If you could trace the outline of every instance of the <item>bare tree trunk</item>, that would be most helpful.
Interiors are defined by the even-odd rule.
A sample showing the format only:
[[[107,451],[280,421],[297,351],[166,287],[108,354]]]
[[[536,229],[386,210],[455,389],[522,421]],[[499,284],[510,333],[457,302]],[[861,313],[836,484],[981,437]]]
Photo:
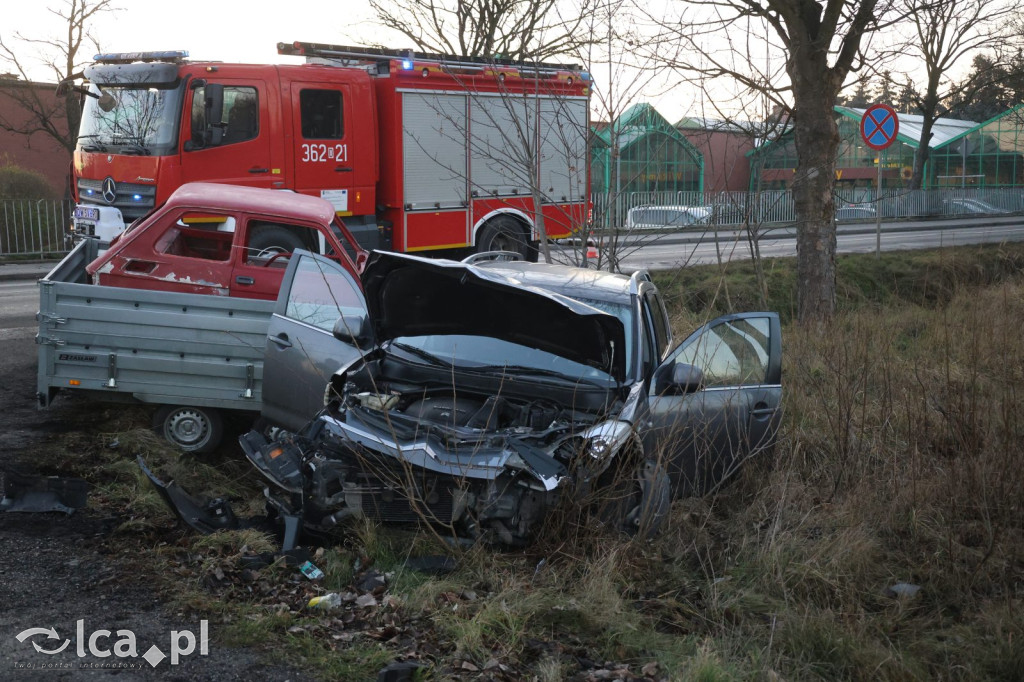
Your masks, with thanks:
[[[548,240],[543,209],[542,195],[539,188],[540,179],[535,177],[531,177],[531,191],[534,209],[534,223],[538,236],[540,251],[546,263],[551,263],[550,245]],[[533,171],[530,176],[535,176],[537,172]]]
[[[834,314],[836,302],[836,241],[834,187],[839,134],[833,111],[835,88],[819,82],[817,87],[810,88],[797,98],[798,105],[794,110],[794,132],[798,161],[792,188],[796,211],[800,221],[797,226],[797,280],[798,320],[803,321],[828,319]]]

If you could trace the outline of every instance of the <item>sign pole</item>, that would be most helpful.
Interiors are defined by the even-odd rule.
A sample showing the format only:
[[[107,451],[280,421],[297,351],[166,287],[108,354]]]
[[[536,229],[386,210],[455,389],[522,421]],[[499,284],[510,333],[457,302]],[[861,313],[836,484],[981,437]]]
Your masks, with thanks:
[[[869,107],[865,110],[861,119],[860,130],[862,138],[867,146],[878,152],[875,201],[876,223],[876,258],[880,258],[881,244],[881,206],[882,174],[884,150],[895,142],[899,131],[899,119],[896,111],[889,105],[878,103]]]
[[[882,182],[882,173],[884,150],[879,152],[875,199],[876,225],[876,259],[880,259],[881,243],[881,213],[880,209],[881,205],[880,201]]]

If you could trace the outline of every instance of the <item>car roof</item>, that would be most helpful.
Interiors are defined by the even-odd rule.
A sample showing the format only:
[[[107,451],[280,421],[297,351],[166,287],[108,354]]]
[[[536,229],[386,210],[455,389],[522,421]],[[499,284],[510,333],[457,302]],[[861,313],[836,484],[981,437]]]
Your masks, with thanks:
[[[335,213],[333,206],[324,199],[281,190],[202,182],[184,184],[171,194],[167,201],[166,207],[184,206],[189,207],[201,207],[206,209],[258,213],[298,219],[325,225],[333,220]]]
[[[630,277],[622,274],[558,264],[540,263],[532,263],[524,261],[487,261],[475,263],[475,267],[484,268],[490,272],[499,273],[511,282],[541,288],[575,298],[582,298],[627,304],[630,296]]]

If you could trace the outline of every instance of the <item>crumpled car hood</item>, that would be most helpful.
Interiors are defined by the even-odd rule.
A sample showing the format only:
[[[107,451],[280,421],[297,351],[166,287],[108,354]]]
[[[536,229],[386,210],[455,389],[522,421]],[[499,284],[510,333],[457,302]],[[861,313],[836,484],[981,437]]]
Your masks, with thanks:
[[[602,369],[621,382],[625,376],[625,331],[620,320],[614,316],[567,297],[516,283],[494,272],[459,262],[428,259],[402,254],[373,252],[362,278],[376,343],[404,336],[449,335],[454,334],[488,336],[549,352],[573,361]]]

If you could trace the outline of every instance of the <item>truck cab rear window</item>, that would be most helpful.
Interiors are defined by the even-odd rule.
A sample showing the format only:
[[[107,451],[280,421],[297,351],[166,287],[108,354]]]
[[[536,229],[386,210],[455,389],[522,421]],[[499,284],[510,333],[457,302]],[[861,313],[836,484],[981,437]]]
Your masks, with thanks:
[[[342,103],[342,93],[337,90],[303,89],[300,93],[301,127],[301,134],[304,139],[342,139],[344,134]]]

